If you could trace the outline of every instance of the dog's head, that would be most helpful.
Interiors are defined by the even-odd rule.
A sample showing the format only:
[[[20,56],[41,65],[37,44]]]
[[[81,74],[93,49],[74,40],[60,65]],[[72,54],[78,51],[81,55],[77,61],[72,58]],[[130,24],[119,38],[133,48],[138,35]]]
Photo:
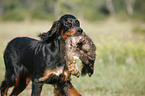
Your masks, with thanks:
[[[82,28],[80,27],[80,23],[78,19],[75,19],[77,18],[72,15],[66,14],[68,15],[63,15],[59,20],[59,21],[61,25],[62,30],[61,31],[64,39],[65,39],[69,36],[77,35],[81,35],[83,32]]]
[[[78,19],[74,16],[69,14],[66,14],[62,16],[62,18],[61,16],[59,20],[55,21],[51,28],[48,32],[40,34],[39,35],[40,38],[44,40],[50,37],[53,37],[54,34],[58,34],[60,35],[65,39],[70,36],[79,35],[83,34],[83,31],[81,27],[80,28],[80,23]]]

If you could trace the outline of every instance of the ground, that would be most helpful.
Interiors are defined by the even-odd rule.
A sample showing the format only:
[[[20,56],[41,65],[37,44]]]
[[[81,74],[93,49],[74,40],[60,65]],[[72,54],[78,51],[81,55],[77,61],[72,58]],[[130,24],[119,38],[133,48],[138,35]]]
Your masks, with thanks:
[[[85,76],[83,77],[77,78],[73,76],[72,77],[72,82],[74,86],[79,92],[83,94],[83,96],[144,96],[145,94],[145,57],[145,34],[139,33],[133,33],[132,30],[137,26],[144,26],[145,24],[145,23],[138,22],[124,21],[126,22],[116,20],[111,18],[111,19],[104,21],[100,21],[92,23],[90,22],[83,21],[81,22],[83,30],[87,33],[90,37],[94,41],[97,48],[97,53],[96,51],[97,56],[95,64],[95,71],[92,77]],[[38,39],[40,39],[37,37],[38,33],[44,32],[49,30],[53,22],[39,21],[26,21],[22,22],[1,22],[0,25],[0,83],[4,78],[5,69],[2,56],[4,49],[9,41],[14,38],[18,36],[26,36]],[[42,92],[42,96],[47,96],[45,95],[53,96],[53,87],[50,85],[45,85]],[[19,96],[30,96],[31,92],[31,82],[29,85]],[[78,64],[81,68],[81,64],[80,61],[77,61]]]

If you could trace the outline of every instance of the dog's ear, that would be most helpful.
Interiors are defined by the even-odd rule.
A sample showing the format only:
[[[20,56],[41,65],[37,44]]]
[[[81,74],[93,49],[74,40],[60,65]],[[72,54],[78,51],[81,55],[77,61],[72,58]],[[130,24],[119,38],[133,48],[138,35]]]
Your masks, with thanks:
[[[55,21],[52,26],[50,30],[47,32],[41,33],[37,36],[39,37],[43,40],[45,40],[49,38],[53,38],[52,37],[54,38],[56,34],[60,34],[62,32],[59,32],[60,28],[61,25],[59,21]]]
[[[42,32],[44,33],[39,33],[38,36],[38,38],[39,36],[41,40],[46,40],[48,36],[47,32]]]
[[[54,34],[57,33],[57,35],[60,28],[60,22],[59,21],[55,21],[50,30],[48,33],[48,37],[50,37]]]

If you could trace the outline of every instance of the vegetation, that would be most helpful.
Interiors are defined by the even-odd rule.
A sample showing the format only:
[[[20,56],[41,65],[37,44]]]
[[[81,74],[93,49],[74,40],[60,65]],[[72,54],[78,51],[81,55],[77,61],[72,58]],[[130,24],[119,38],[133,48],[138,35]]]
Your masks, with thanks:
[[[145,32],[145,28],[142,26],[137,26],[133,28],[132,32],[135,33],[143,34],[144,36]]]
[[[48,21],[54,22],[53,21],[58,19],[62,15],[68,13],[72,14],[81,19],[81,25],[83,29],[93,40],[97,47],[97,58],[95,64],[95,72],[91,78],[87,76],[82,77],[78,78],[72,76],[72,82],[76,89],[85,96],[145,96],[145,34],[145,11],[145,0],[0,0],[0,83],[4,79],[5,69],[3,59],[3,54],[6,44],[13,38],[20,36],[25,36],[32,37],[38,39],[37,34],[41,32],[48,31],[52,24]],[[45,85],[42,92],[42,96],[47,96],[45,95],[53,96],[53,87],[50,85]],[[31,92],[31,83],[19,96],[30,96]],[[80,69],[81,67],[79,59],[77,62]],[[10,21],[22,21],[20,22],[8,22]]]
[[[97,58],[95,64],[95,71],[92,77],[91,78],[87,76],[82,77],[78,78],[72,76],[72,82],[76,89],[85,96],[144,96],[145,94],[145,60],[145,42],[144,44],[145,39],[144,35],[137,35],[132,33],[132,30],[135,28],[136,24],[131,22],[126,22],[122,23],[111,19],[104,22],[92,23],[81,21],[82,27],[86,33],[90,36],[95,43],[97,47]],[[5,47],[8,42],[9,41],[13,38],[17,36],[27,36],[37,38],[37,33],[45,31],[47,31],[52,24],[47,22],[42,21],[28,22],[24,21],[26,22],[14,22],[6,23],[8,22],[0,23],[0,82],[4,79],[4,75],[5,69],[2,56]],[[53,87],[50,85],[45,85],[42,92],[42,96],[47,96],[45,95],[53,96]],[[29,84],[29,85],[20,96],[24,96],[32,94],[31,93],[31,84]],[[139,24],[137,23],[138,26],[143,26],[143,24]],[[81,68],[81,66],[80,61],[77,61]]]
[[[76,15],[81,18],[90,21],[103,20],[107,18],[108,17],[113,16],[117,18],[123,18],[123,19],[127,18],[133,20],[138,20],[145,21],[145,16],[144,18],[145,12],[144,13],[145,7],[145,1],[143,0],[90,0],[70,0],[72,1],[64,0],[21,0],[0,0],[0,19],[6,21],[10,20],[17,21],[22,21],[26,19],[34,20],[35,19],[42,19],[53,20],[66,13],[70,13]]]

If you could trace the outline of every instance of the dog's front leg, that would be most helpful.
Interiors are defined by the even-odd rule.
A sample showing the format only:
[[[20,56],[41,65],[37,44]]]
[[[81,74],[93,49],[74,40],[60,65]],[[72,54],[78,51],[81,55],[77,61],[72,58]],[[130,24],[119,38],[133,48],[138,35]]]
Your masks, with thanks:
[[[37,81],[39,80],[34,80],[33,82],[32,80],[32,92],[31,96],[40,96],[43,84],[43,83]]]

